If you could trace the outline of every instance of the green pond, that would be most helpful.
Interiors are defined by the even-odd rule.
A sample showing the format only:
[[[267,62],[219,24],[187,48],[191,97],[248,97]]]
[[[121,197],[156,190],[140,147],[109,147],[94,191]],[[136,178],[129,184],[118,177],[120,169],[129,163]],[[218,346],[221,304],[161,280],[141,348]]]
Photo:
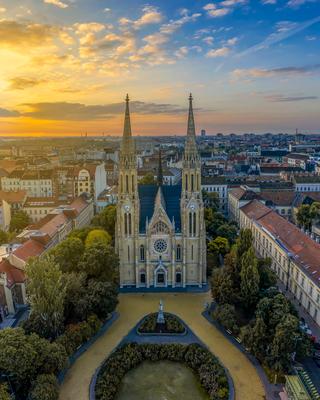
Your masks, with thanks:
[[[164,361],[152,362],[146,361],[136,368],[127,373],[123,380],[118,394],[115,400],[209,400],[208,395],[201,386],[196,376],[191,369],[182,364],[169,361]]]

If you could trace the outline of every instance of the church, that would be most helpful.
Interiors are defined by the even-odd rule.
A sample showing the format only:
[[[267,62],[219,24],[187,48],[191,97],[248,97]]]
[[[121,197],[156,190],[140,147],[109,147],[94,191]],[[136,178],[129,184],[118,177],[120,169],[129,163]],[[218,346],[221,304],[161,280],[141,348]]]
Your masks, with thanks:
[[[201,189],[201,165],[196,140],[192,95],[190,95],[187,134],[183,159],[182,179],[178,185],[163,186],[160,160],[157,184],[151,185],[138,185],[137,160],[134,141],[132,136],[128,95],[126,99],[124,129],[121,147],[119,169],[119,184],[117,210],[116,235],[116,247],[119,255],[120,265],[120,287],[143,288],[186,288],[192,286],[201,287],[206,284],[206,234],[204,218],[204,208]]]

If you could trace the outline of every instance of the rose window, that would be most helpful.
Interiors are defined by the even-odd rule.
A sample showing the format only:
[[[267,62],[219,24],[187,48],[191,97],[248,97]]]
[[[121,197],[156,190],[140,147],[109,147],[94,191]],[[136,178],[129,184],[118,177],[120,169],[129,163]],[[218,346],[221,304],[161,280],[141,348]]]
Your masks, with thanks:
[[[164,253],[167,249],[167,242],[163,239],[159,239],[155,241],[154,246],[155,251],[159,253]]]

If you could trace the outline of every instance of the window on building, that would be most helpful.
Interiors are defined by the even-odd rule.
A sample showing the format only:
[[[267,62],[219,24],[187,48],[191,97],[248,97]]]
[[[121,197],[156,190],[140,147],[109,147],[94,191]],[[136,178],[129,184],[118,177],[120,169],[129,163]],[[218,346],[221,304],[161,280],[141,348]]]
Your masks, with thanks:
[[[194,248],[192,244],[191,249],[191,259],[193,262],[194,256]]]
[[[128,251],[128,262],[130,262],[130,249],[129,245],[127,249]]]
[[[177,261],[181,261],[181,245],[179,244],[177,245],[176,254],[176,259]]]
[[[140,248],[140,261],[145,261],[145,249],[144,245],[141,245]]]
[[[141,273],[140,276],[140,282],[141,284],[145,284],[146,282],[146,274],[145,273]]]

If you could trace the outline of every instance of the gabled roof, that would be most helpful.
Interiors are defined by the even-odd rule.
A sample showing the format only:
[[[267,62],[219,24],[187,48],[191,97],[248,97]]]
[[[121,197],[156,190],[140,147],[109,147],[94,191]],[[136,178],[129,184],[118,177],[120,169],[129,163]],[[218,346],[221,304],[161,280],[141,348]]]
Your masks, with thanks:
[[[140,220],[139,227],[140,233],[145,233],[146,223],[146,218],[150,221],[154,213],[154,209],[155,201],[158,190],[158,185],[139,185],[138,189],[140,204]],[[163,198],[165,202],[165,209],[168,216],[170,220],[175,219],[175,227],[177,232],[181,232],[180,198],[181,200],[181,185],[166,185],[161,187]]]
[[[261,193],[261,197],[268,202],[273,205],[279,206],[290,207],[292,204],[295,198],[296,194],[295,192],[287,191],[264,191]]]
[[[16,250],[15,250],[13,254],[18,258],[26,262],[28,258],[38,256],[43,253],[44,249],[45,251],[45,246],[39,242],[35,240],[31,239],[29,239],[21,246]]]
[[[10,288],[15,285],[13,284],[20,283],[24,283],[26,279],[25,275],[23,271],[13,266],[7,259],[3,259],[0,263],[0,273],[5,273],[6,275],[8,288]]]
[[[3,200],[4,200],[11,204],[12,203],[22,203],[26,198],[26,191],[22,190],[16,191],[2,191],[1,189],[0,194],[0,199]]]
[[[230,193],[231,195],[239,200],[252,200],[258,198],[260,198],[259,194],[258,194],[255,192],[241,187],[231,190]]]

